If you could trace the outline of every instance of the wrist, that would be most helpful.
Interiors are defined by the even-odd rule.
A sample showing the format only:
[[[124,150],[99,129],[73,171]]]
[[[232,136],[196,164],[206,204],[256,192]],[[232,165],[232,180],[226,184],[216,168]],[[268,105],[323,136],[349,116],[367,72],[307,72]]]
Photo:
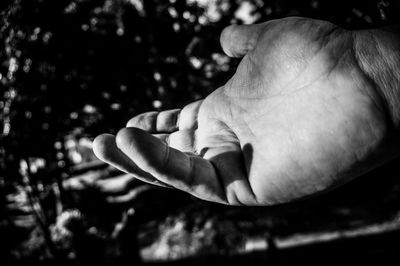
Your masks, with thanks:
[[[354,53],[360,67],[363,72],[371,81],[380,95],[385,106],[390,120],[397,131],[400,130],[400,26],[393,26],[380,29],[353,31],[354,49]]]

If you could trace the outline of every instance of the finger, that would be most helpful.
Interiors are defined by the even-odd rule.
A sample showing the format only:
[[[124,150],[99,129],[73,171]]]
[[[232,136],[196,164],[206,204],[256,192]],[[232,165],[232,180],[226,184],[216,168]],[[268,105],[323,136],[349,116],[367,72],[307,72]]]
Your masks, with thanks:
[[[153,187],[146,185],[148,186],[140,186],[134,189],[129,191],[127,194],[116,196],[109,196],[105,199],[108,203],[119,204],[132,202],[134,200],[143,193],[145,192],[153,189]]]
[[[241,57],[250,51],[254,49],[257,43],[259,37],[268,22],[264,23],[251,25],[232,25],[225,28],[221,34],[220,38],[220,42],[223,50],[228,56],[233,57]]]
[[[126,127],[135,127],[151,133],[170,133],[175,131],[179,129],[193,129],[197,128],[197,120],[199,109],[202,103],[202,99],[198,101],[194,102],[187,105],[181,110],[177,109],[160,112],[149,112],[138,115],[129,120]]]
[[[93,145],[93,150],[96,156],[101,160],[124,172],[132,175],[140,180],[156,185],[167,187],[169,187],[168,185],[164,184],[146,172],[141,169],[133,162],[116,146],[115,137],[110,134],[104,134],[95,138]]]
[[[237,157],[227,157],[223,155],[225,153],[215,153],[213,157],[222,156],[225,160],[219,160],[216,166],[209,161],[198,156],[184,153],[170,147],[160,140],[141,130],[136,128],[124,128],[118,133],[116,138],[118,147],[133,161],[142,169],[149,172],[153,176],[163,182],[181,190],[188,192],[197,197],[206,200],[227,204],[242,204],[235,196],[228,198],[226,192],[227,182],[234,182],[246,178],[242,171],[232,171],[228,172],[235,176],[230,179],[225,176],[228,170],[219,172],[219,167],[225,164],[231,165],[233,170],[235,170],[235,164],[237,164]],[[231,194],[234,195],[236,192],[232,190]],[[246,194],[251,195],[251,193]]]
[[[197,156],[191,156],[170,147],[162,141],[140,129],[134,128],[124,128],[117,133],[116,140],[118,148],[122,151],[143,170],[148,172],[162,182],[184,191],[188,192],[200,198],[223,203],[225,199],[218,180],[216,177],[216,173],[211,163]]]
[[[178,122],[178,126],[180,130],[185,130],[185,129],[189,130],[193,130],[197,128],[198,122],[198,116],[199,110],[203,101],[204,100],[198,100],[187,105],[183,108],[180,114]]]
[[[124,193],[130,190],[134,185],[139,184],[140,181],[129,174],[123,174],[114,177],[103,179],[97,180],[94,185],[101,192],[111,194],[119,194]]]
[[[189,130],[180,130],[169,134],[154,134],[153,136],[157,138],[173,148],[181,151],[182,152],[195,153],[195,148],[194,144],[195,138],[195,131]]]
[[[126,127],[135,127],[153,133],[161,133],[163,132],[168,133],[176,131],[178,128],[178,123],[179,115],[181,111],[180,109],[173,109],[175,110],[170,110],[159,112],[149,112],[138,115],[129,120]]]

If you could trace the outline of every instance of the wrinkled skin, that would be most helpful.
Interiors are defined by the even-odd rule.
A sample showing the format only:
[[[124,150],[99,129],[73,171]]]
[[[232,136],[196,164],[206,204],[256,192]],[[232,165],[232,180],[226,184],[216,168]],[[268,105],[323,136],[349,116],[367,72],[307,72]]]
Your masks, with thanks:
[[[325,192],[358,176],[389,160],[393,155],[390,143],[391,124],[383,99],[375,85],[360,67],[355,49],[355,32],[345,30],[327,22],[302,18],[287,18],[249,26],[232,26],[225,29],[221,36],[222,47],[229,56],[243,57],[233,77],[223,86],[216,90],[202,101],[193,103],[180,110],[145,113],[132,118],[116,137],[106,134],[97,137],[94,143],[94,151],[99,158],[143,181],[153,184],[172,187],[188,192],[201,199],[232,205],[268,205],[284,203]]]

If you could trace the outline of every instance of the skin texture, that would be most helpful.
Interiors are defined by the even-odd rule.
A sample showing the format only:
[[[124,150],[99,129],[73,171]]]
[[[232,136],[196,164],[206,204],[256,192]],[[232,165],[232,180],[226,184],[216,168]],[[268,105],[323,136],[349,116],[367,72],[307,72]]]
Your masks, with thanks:
[[[116,136],[104,134],[94,140],[94,153],[102,160],[142,181],[157,185],[177,188],[204,200],[233,205],[270,205],[284,203],[319,194],[341,185],[389,160],[398,154],[394,139],[396,125],[382,87],[375,79],[374,73],[366,71],[368,52],[360,53],[360,47],[376,47],[376,40],[365,33],[344,30],[328,22],[303,18],[288,18],[255,25],[231,26],[225,29],[221,35],[221,46],[228,56],[243,57],[234,75],[225,85],[219,88],[203,100],[190,104],[182,109],[145,113],[132,118]]]

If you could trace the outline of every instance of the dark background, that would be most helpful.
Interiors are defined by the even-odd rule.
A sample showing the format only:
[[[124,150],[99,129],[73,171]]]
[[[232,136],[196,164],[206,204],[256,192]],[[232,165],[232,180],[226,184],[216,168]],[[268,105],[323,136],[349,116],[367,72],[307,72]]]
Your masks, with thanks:
[[[0,131],[0,213],[1,251],[10,263],[15,260],[32,259],[36,261],[51,261],[57,259],[78,265],[88,263],[85,258],[73,255],[76,250],[86,250],[77,244],[76,235],[87,235],[90,222],[96,223],[99,219],[93,210],[88,214],[80,198],[76,201],[63,187],[63,182],[76,174],[73,169],[96,160],[90,150],[91,140],[98,134],[106,132],[115,133],[134,115],[146,111],[181,107],[194,100],[202,98],[223,84],[234,73],[238,60],[224,56],[219,44],[219,33],[229,24],[254,23],[289,16],[304,16],[327,20],[350,29],[359,29],[383,26],[395,22],[399,16],[398,1],[379,1],[257,0],[251,1],[201,0],[144,0],[18,0],[1,2],[0,43]],[[110,243],[108,224],[116,225],[114,219],[103,221],[104,234],[97,233],[80,241],[94,244],[92,251],[108,249],[113,259],[123,250],[119,241]],[[50,229],[54,224],[68,229],[70,234]],[[126,208],[110,215],[120,220]],[[55,223],[61,215],[68,225]],[[71,222],[79,225],[72,229],[68,227]],[[178,199],[192,200],[179,194]]]

